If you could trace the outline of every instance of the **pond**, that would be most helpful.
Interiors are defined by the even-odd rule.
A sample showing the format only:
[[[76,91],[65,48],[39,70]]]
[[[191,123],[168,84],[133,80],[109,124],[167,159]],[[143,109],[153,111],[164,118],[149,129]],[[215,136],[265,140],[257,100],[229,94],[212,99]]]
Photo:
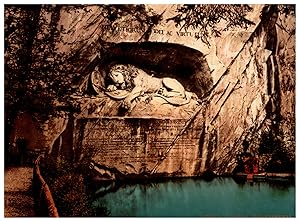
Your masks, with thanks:
[[[91,205],[94,210],[101,209],[105,209],[108,216],[135,217],[235,217],[295,217],[295,182],[289,180],[265,181],[249,183],[249,182],[238,183],[231,178],[216,178],[210,181],[206,181],[202,179],[182,179],[170,180],[162,182],[155,182],[140,184],[124,184],[117,187],[113,184],[105,188],[100,188],[92,194]],[[110,191],[104,191],[105,189]]]

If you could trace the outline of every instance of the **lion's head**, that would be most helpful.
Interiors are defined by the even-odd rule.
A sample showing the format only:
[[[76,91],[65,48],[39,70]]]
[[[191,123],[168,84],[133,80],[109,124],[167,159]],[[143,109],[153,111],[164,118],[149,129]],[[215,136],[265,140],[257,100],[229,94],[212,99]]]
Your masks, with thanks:
[[[111,67],[109,71],[108,76],[114,83],[116,85],[123,85],[121,84],[125,83],[125,89],[131,89],[135,86],[133,84],[133,80],[138,74],[138,70],[134,66],[127,64],[128,65],[120,64],[116,64]]]

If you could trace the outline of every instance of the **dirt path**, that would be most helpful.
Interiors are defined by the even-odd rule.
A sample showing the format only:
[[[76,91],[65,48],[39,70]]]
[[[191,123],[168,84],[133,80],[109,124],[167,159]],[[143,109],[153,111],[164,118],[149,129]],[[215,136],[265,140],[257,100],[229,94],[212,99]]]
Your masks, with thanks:
[[[6,169],[5,170],[5,187],[4,192],[5,190],[4,196],[5,202],[4,217],[35,217],[34,210],[34,202],[31,189],[33,172],[33,168],[29,167],[11,167]]]

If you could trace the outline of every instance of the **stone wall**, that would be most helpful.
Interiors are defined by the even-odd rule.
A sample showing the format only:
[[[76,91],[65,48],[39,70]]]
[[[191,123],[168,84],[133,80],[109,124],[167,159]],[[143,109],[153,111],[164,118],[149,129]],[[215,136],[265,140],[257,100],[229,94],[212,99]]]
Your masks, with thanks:
[[[8,153],[6,158],[8,159],[9,163],[22,164],[27,163],[32,157],[29,158],[29,155],[34,155],[34,153],[42,151],[41,142],[43,138],[42,133],[39,127],[39,124],[35,121],[33,117],[27,113],[20,113],[17,117],[12,128],[12,132],[11,132],[9,140],[9,145]]]
[[[62,132],[66,129],[66,126],[68,122],[68,118],[66,112],[58,112],[54,115],[45,120],[40,119],[38,116],[33,116],[30,114],[25,112],[19,114],[16,119],[14,123],[12,132],[10,135],[10,147],[9,151],[12,157],[20,155],[20,152],[25,152],[28,154],[33,153],[51,153],[53,146],[54,142],[60,137]],[[18,145],[18,141],[24,141],[25,150],[21,151]]]
[[[78,147],[75,147],[75,154],[78,159],[88,158],[100,165],[109,168],[115,168],[123,174],[130,174],[153,173],[177,176],[193,176],[199,173],[199,164],[201,160],[201,150],[199,150],[199,141],[204,127],[200,124],[196,125],[188,119],[166,119],[144,118],[115,118],[77,119],[75,122],[75,143]],[[196,118],[200,118],[201,114],[200,115]]]
[[[205,119],[207,128],[202,159],[201,171],[208,170],[212,171],[218,174],[232,173],[237,165],[237,155],[246,151],[263,159],[264,154],[259,151],[263,135],[270,134],[277,138],[280,134],[278,128],[286,125],[283,120],[289,116],[294,117],[294,107],[294,90],[290,88],[289,92],[282,88],[283,83],[282,79],[289,78],[291,83],[287,84],[293,87],[295,72],[282,70],[277,62],[277,43],[286,39],[277,35],[278,28],[275,22],[274,13],[266,16],[266,20],[260,22],[250,37],[246,40],[237,54],[229,64],[227,68],[218,70],[213,74],[217,80],[213,89],[208,99]],[[289,129],[284,130],[291,133],[295,127],[292,123]],[[290,138],[290,145],[293,147],[296,141]],[[264,171],[265,163],[260,165],[260,169]],[[275,147],[269,147],[271,153],[275,151]],[[291,45],[295,45],[293,39]],[[294,61],[293,54],[291,60]],[[249,147],[244,145],[249,143]]]
[[[278,65],[280,86],[280,114],[281,118],[280,127],[280,131],[284,140],[284,145],[286,149],[289,154],[289,158],[295,160],[295,150],[296,146],[295,141],[295,123],[296,125],[295,117],[296,119],[295,112],[295,97],[296,89],[295,91],[296,79],[296,59],[295,61],[296,47],[295,30],[296,26],[295,22],[295,17],[292,16],[284,17],[284,15],[280,15],[278,19],[278,24],[276,28],[278,39],[277,52],[276,57],[276,61]]]

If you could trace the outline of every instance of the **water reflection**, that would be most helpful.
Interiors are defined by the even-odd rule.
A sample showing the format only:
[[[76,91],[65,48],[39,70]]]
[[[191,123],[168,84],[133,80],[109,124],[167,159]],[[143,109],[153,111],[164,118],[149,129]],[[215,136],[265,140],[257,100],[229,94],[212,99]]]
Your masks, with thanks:
[[[105,194],[102,192],[96,191],[91,204],[94,209],[105,207],[111,216],[141,216],[162,217],[166,216],[205,217],[263,217],[274,216],[295,217],[295,188],[294,183],[285,181],[268,182],[236,183],[232,178],[217,178],[209,182],[199,179],[183,179],[171,180],[163,182],[155,182],[143,184],[114,184],[114,189],[110,188],[109,192]]]

